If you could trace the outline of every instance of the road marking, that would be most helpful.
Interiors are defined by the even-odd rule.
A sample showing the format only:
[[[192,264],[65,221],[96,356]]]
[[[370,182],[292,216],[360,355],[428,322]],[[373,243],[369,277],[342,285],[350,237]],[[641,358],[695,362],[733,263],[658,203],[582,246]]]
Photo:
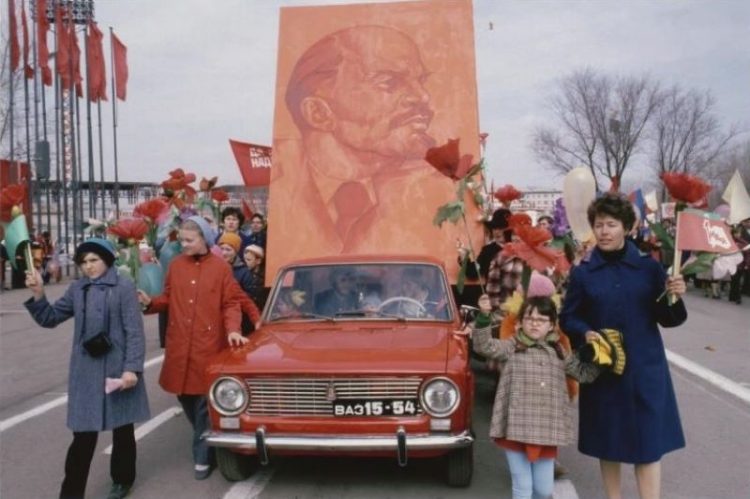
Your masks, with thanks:
[[[555,480],[554,484],[553,495],[554,499],[579,499],[576,489],[571,480],[567,479],[562,479],[560,480]]]
[[[740,384],[733,381],[692,361],[666,349],[666,354],[668,361],[683,369],[728,393],[735,396],[747,403],[750,403],[750,389],[744,387]]]
[[[274,472],[273,468],[260,468],[247,480],[235,483],[223,497],[223,499],[257,499],[270,480]]]
[[[68,395],[64,395],[59,397],[27,411],[7,419],[0,422],[0,432],[3,432],[27,420],[45,413],[66,403],[68,399]],[[163,354],[144,363],[144,369],[148,368],[160,363],[165,359]]]
[[[183,413],[183,409],[178,406],[174,406],[147,421],[138,427],[134,432],[136,441],[141,440],[146,435],[162,424]],[[104,454],[111,455],[112,451],[112,445],[109,445],[103,452]]]

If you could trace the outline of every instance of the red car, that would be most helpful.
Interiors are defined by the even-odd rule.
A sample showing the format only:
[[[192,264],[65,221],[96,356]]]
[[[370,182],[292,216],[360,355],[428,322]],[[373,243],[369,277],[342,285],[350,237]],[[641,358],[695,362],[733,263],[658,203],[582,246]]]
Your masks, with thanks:
[[[209,366],[211,430],[203,436],[210,445],[216,447],[218,466],[227,480],[243,480],[274,455],[317,455],[392,456],[404,467],[410,458],[444,457],[447,481],[451,486],[468,486],[473,471],[471,417],[474,384],[466,342],[451,335],[460,325],[459,315],[443,268],[438,260],[422,257],[338,257],[297,262],[281,269],[264,311],[261,328],[253,333],[245,348],[224,351]]]

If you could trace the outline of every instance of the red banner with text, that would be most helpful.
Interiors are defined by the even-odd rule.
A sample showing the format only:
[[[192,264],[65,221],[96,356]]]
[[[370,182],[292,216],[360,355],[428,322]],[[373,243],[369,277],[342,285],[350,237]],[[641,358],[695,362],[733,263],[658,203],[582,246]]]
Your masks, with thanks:
[[[251,187],[264,187],[268,186],[270,182],[271,160],[271,147],[242,142],[230,139],[229,142],[246,186]]]

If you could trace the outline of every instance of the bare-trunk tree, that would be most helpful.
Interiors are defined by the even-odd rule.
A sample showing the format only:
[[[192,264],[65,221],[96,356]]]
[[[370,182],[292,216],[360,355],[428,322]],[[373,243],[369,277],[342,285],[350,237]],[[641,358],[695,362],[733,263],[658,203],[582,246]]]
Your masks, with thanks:
[[[539,127],[535,132],[532,147],[537,157],[550,169],[565,173],[578,166],[587,166],[596,180],[598,187],[602,187],[603,178],[618,185],[620,180],[634,154],[639,150],[646,126],[660,103],[661,95],[658,83],[647,77],[613,77],[588,69],[577,71],[561,80],[559,93],[552,98],[550,108],[556,122],[554,126]]]
[[[720,124],[714,113],[715,100],[709,91],[702,93],[694,90],[686,91],[675,85],[664,93],[664,100],[654,116],[653,125],[653,158],[652,165],[658,174],[673,172],[708,175],[711,171],[709,167],[721,154],[730,142],[738,133],[737,126],[732,126],[725,132],[721,130]]]

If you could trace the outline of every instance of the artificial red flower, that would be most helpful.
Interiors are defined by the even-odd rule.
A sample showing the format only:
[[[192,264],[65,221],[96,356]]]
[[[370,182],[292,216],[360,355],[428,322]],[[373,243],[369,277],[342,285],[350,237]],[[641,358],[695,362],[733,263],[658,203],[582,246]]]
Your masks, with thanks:
[[[541,227],[533,227],[533,226],[524,224],[516,228],[514,232],[518,237],[520,239],[530,246],[538,246],[543,244],[552,239],[552,235],[548,230]]]
[[[508,184],[501,187],[494,191],[494,197],[503,204],[507,206],[513,201],[519,199],[523,196],[523,193],[517,190],[514,186]]]
[[[219,177],[215,176],[210,179],[202,178],[199,184],[199,190],[203,192],[207,192],[214,188],[217,182],[218,178]]]
[[[460,139],[449,139],[446,144],[428,149],[425,156],[425,160],[442,174],[454,180],[460,180],[467,175],[471,169],[473,160],[473,156],[469,154],[461,156],[459,150],[459,143]]]
[[[712,187],[707,183],[698,177],[683,173],[666,172],[661,174],[661,178],[665,185],[671,197],[675,200],[690,204],[701,201],[708,193]]]
[[[165,194],[169,197],[172,203],[178,205],[184,205],[183,201],[192,202],[197,192],[190,184],[196,180],[196,176],[191,173],[185,173],[180,167],[169,172],[170,178],[162,182],[161,186],[165,190]],[[181,201],[177,201],[179,198]]]
[[[215,201],[219,203],[221,203],[229,200],[229,194],[225,191],[222,189],[213,189],[211,192],[211,198]]]
[[[0,190],[0,218],[3,220],[10,220],[13,216],[12,210],[16,206],[20,207],[23,204],[27,197],[26,184],[10,184]]]
[[[564,273],[568,271],[571,266],[562,251],[545,245],[545,242],[551,238],[549,232],[544,229],[522,226],[521,232],[525,235],[517,241],[507,243],[503,246],[502,255],[509,258],[516,257],[524,261],[529,267],[540,272],[545,272],[550,268],[554,269],[556,273]]]
[[[169,203],[167,199],[162,197],[157,197],[155,198],[141,203],[136,206],[133,213],[135,217],[147,218],[152,222],[157,223],[161,221],[164,216],[168,213],[169,207]]]
[[[108,228],[108,233],[115,235],[119,238],[126,241],[128,245],[135,245],[145,237],[149,229],[148,224],[142,219],[137,219],[133,218],[120,220],[115,224]]]
[[[512,213],[508,218],[508,226],[516,233],[521,227],[526,226],[531,226],[532,222],[531,218],[528,214],[524,213]]]

